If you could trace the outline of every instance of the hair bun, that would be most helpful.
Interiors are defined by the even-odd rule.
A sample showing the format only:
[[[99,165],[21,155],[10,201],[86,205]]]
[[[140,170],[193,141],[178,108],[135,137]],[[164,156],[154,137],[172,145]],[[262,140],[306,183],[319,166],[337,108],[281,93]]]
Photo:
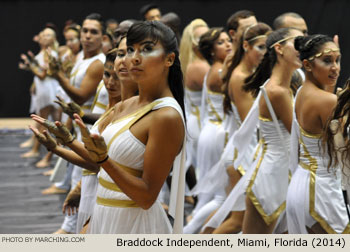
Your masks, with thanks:
[[[305,41],[305,37],[303,36],[299,36],[297,37],[296,37],[294,42],[294,46],[297,51],[299,51],[299,52],[304,50]]]

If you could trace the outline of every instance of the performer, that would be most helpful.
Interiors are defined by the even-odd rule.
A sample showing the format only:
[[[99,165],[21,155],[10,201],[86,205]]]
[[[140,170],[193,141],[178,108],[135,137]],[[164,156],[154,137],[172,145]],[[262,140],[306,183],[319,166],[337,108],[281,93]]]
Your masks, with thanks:
[[[102,136],[87,134],[86,127],[77,115],[76,120],[84,133],[83,140],[91,158],[102,166],[99,176],[99,183],[97,191],[97,203],[94,210],[88,232],[93,233],[171,233],[171,227],[168,219],[160,203],[157,199],[160,190],[172,167],[173,177],[169,210],[169,214],[175,217],[173,233],[182,232],[184,189],[184,161],[185,127],[183,115],[184,111],[182,75],[175,36],[171,29],[158,21],[139,22],[132,25],[127,34],[128,55],[126,59],[129,71],[133,79],[139,86],[139,96],[128,100],[115,107],[115,111],[112,115],[110,124],[101,125],[99,132]]]
[[[266,41],[267,51],[261,63],[255,72],[248,78],[244,89],[252,92],[254,96],[258,95],[261,86],[265,81],[266,94],[259,102],[259,126],[261,137],[260,142],[262,153],[260,158],[249,181],[246,198],[246,209],[243,222],[243,233],[272,233],[276,225],[278,219],[285,209],[285,203],[288,186],[289,142],[292,117],[292,111],[293,97],[290,85],[293,73],[295,70],[301,67],[301,63],[298,57],[298,53],[294,47],[294,38],[303,35],[301,31],[294,29],[284,28],[271,33]]]
[[[209,71],[205,77],[203,85],[201,122],[202,129],[198,139],[197,160],[197,166],[199,171],[198,184],[203,179],[209,171],[219,160],[228,139],[228,134],[223,126],[225,118],[223,111],[223,104],[222,81],[219,75],[219,70],[221,68],[226,56],[232,51],[232,44],[230,39],[226,32],[221,28],[211,28],[209,31],[202,35],[199,42],[199,47],[202,54],[211,66]],[[209,192],[204,194],[200,193],[198,196],[198,201],[196,206],[192,213],[193,218],[196,214],[198,210],[213,198],[215,192]],[[199,231],[206,217],[202,220],[192,220],[186,225],[184,233],[195,233]],[[201,191],[201,187],[195,190]]]
[[[295,47],[300,53],[300,58],[303,62],[306,75],[306,80],[297,95],[295,105],[295,117],[293,121],[293,133],[292,156],[291,168],[294,172],[288,191],[287,204],[288,229],[290,233],[350,233],[350,227],[341,187],[341,170],[339,166],[332,163],[326,147],[321,147],[320,140],[329,119],[337,103],[336,95],[326,91],[335,87],[340,71],[340,51],[338,46],[334,43],[332,38],[319,34],[310,36],[297,38],[295,42]],[[328,128],[325,139],[329,143],[333,140],[333,136]],[[339,112],[343,109],[338,106],[334,117],[338,119]],[[329,150],[334,159],[335,148],[331,145]],[[299,161],[296,160],[299,155]]]

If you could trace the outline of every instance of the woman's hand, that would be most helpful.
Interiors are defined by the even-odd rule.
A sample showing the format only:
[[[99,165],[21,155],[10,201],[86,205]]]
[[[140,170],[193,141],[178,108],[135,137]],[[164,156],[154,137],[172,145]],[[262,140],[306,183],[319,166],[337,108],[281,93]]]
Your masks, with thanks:
[[[108,151],[103,137],[96,134],[90,134],[89,130],[88,129],[81,119],[78,114],[74,114],[74,117],[77,124],[80,128],[82,136],[82,140],[84,143],[86,150],[88,150],[90,159],[95,162],[97,163],[101,163],[107,160],[108,158]]]
[[[61,64],[60,60],[52,56],[51,49],[47,49],[46,51],[48,58],[48,66],[47,73],[48,75],[53,77],[57,76],[58,73],[61,69]]]
[[[67,114],[70,118],[74,120],[73,114],[75,113],[79,114],[80,117],[82,117],[84,116],[84,112],[79,105],[74,102],[66,103],[60,96],[56,96],[58,100],[54,102],[60,105],[63,110],[63,112]]]
[[[72,143],[75,138],[70,132],[67,127],[60,122],[56,121],[55,123],[41,117],[34,114],[32,114],[31,117],[32,119],[45,127],[50,131],[50,133],[54,134],[59,143],[66,145],[70,143]]]
[[[68,194],[64,202],[62,210],[64,214],[67,213],[68,215],[68,216],[76,214],[78,211],[79,206],[80,202],[81,194],[81,183],[78,183],[76,187],[68,193]]]
[[[38,129],[31,126],[29,128],[31,129],[35,136],[41,144],[43,144],[49,151],[53,151],[56,148],[57,144],[57,143],[53,137],[45,130],[41,134]]]

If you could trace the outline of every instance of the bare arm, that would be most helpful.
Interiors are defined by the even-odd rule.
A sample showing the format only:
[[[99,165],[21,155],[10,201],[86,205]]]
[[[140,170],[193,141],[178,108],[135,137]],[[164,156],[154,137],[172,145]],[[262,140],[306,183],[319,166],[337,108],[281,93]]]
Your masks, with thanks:
[[[169,173],[175,158],[179,152],[183,143],[184,135],[184,128],[182,120],[179,114],[173,108],[163,108],[151,114],[150,123],[148,131],[148,138],[144,155],[144,161],[143,174],[141,178],[136,177],[121,169],[110,157],[101,165],[123,192],[144,209],[148,209],[154,203],[165,180]],[[97,139],[98,135],[92,135],[93,139]]]
[[[231,91],[232,89],[232,93],[231,97],[233,96],[234,98],[234,102],[236,106],[241,120],[244,121],[252,106],[254,102],[254,99],[250,92],[245,92],[242,88],[244,84],[244,81],[245,77],[241,75],[232,74],[229,82],[230,88]]]
[[[329,93],[323,93],[323,94],[318,101],[320,103],[318,107],[319,107],[320,115],[320,119],[322,127],[322,129],[325,129],[326,126],[329,118],[333,113],[333,109],[334,110],[337,103],[337,97],[335,94]]]
[[[288,131],[290,134],[291,130],[293,114],[293,99],[288,89],[276,88],[275,88],[268,93],[274,110],[277,117],[277,118],[281,120]]]
[[[55,77],[59,82],[62,87],[66,92],[72,99],[72,100],[80,105],[84,104],[88,99],[96,93],[97,87],[103,76],[104,67],[100,60],[97,60],[90,64],[87,70],[84,78],[80,87],[80,88],[75,87],[71,85],[69,80],[62,71],[59,71]]]
[[[217,63],[213,65],[212,66],[208,75],[207,80],[207,86],[209,90],[215,92],[222,93],[222,87],[223,83],[221,78],[219,74],[219,69],[221,69],[222,65],[223,64]]]
[[[60,146],[58,146],[54,139],[53,139],[45,129],[43,132],[43,134],[39,132],[37,128],[31,126],[30,128],[39,141],[41,143],[45,146],[51,151],[69,162],[94,172],[98,172],[100,167],[89,159],[85,159],[80,156],[74,152],[66,149]],[[87,157],[89,157],[82,143],[79,142],[75,140],[72,144],[69,145],[73,146],[73,144],[75,149],[79,148],[85,150]]]

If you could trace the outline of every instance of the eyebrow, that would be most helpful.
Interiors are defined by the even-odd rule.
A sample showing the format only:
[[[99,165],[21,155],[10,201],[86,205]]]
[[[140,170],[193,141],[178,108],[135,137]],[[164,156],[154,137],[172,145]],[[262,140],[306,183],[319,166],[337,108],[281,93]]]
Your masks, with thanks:
[[[144,41],[140,43],[140,45],[151,44],[153,45],[157,44],[153,42],[155,41],[148,40],[146,41]]]

